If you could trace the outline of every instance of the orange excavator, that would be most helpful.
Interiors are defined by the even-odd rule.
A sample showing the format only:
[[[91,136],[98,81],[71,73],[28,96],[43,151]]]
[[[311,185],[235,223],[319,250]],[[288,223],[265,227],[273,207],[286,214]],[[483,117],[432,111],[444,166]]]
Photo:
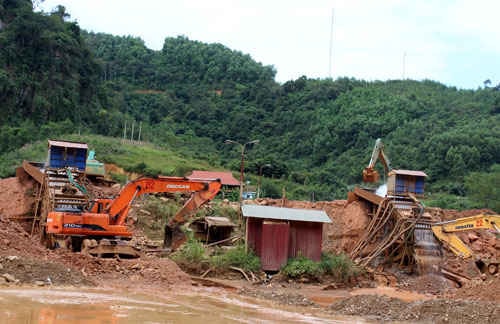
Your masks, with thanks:
[[[169,222],[165,229],[165,247],[175,250],[187,239],[179,227],[187,221],[187,217],[199,207],[214,198],[221,188],[221,180],[197,180],[178,177],[158,177],[156,178],[140,178],[125,185],[118,196],[114,199],[96,199],[87,210],[81,211],[54,210],[49,212],[46,219],[45,234],[48,247],[55,247],[56,237],[69,238],[74,251],[84,250],[93,255],[103,256],[107,254],[134,257],[138,256],[128,244],[122,244],[124,240],[129,240],[133,234],[127,229],[126,222],[127,216],[134,198],[146,193],[169,193],[192,192],[191,197]]]
[[[379,181],[379,173],[374,169],[376,162],[380,159],[385,169],[387,175],[392,169],[390,161],[386,154],[384,152],[384,145],[379,137],[375,143],[375,145],[371,157],[370,161],[367,167],[363,171],[363,181],[366,182],[373,183]]]

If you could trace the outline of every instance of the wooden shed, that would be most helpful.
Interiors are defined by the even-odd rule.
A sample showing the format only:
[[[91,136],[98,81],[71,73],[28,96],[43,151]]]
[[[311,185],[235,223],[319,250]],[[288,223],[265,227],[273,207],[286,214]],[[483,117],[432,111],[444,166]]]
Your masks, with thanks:
[[[399,170],[393,169],[388,173],[387,188],[387,193],[389,196],[406,195],[409,193],[411,193],[418,197],[424,197],[424,187],[425,179],[427,176],[424,172],[420,171],[408,170]]]
[[[323,223],[331,223],[331,221],[326,213],[321,210],[312,210],[285,208],[255,205],[242,205],[242,212],[246,222],[246,240],[247,248],[252,249],[260,258],[263,271],[278,271],[282,266],[286,264],[288,259],[303,256],[315,261],[320,261],[321,257],[323,227]]]

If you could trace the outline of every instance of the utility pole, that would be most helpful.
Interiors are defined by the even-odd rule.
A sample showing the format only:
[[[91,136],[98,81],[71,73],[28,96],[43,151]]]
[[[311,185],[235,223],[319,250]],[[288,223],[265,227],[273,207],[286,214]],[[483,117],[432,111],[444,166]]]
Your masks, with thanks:
[[[258,144],[260,140],[253,140],[243,144],[240,143],[232,140],[227,139],[223,142],[226,144],[235,144],[240,146],[241,148],[241,152],[240,173],[240,193],[239,198],[240,206],[242,206],[243,200],[243,192],[244,172],[244,159],[245,149],[247,145],[252,144]]]

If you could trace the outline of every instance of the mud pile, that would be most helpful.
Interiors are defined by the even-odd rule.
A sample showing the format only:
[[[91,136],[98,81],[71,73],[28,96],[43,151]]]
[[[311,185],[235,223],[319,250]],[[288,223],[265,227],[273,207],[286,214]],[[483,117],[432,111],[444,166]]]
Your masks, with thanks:
[[[15,221],[0,215],[0,277],[7,274],[10,282],[20,284],[59,285],[74,285],[78,286],[85,285],[105,287],[135,288],[146,287],[161,287],[165,288],[175,285],[183,285],[190,284],[189,276],[182,271],[172,260],[145,256],[136,260],[103,259],[95,258],[90,256],[61,249],[51,250],[46,249],[39,241],[38,235],[32,238],[26,230]]]
[[[385,296],[365,295],[360,295],[347,298],[331,305],[329,310],[346,315],[356,315],[367,316],[378,321],[420,321],[436,323],[492,323],[496,321],[500,318],[500,304],[492,302],[480,302],[453,300],[440,299],[410,302],[405,302],[398,299]]]
[[[32,213],[32,209],[35,198],[33,194],[33,188],[34,182],[29,180],[21,181],[15,177],[0,180],[0,215],[7,217],[20,217],[24,215],[29,215]]]

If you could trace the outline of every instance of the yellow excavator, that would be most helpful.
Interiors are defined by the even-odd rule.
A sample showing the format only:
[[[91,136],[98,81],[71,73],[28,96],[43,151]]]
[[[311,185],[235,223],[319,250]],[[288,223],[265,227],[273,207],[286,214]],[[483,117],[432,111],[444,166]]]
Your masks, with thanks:
[[[387,175],[392,169],[390,161],[386,154],[384,152],[384,145],[381,139],[379,137],[375,143],[374,149],[373,149],[370,161],[367,167],[363,171],[363,181],[371,183],[377,182],[379,179],[379,174],[374,168],[377,160],[381,160]]]
[[[431,228],[436,238],[440,240],[444,246],[450,250],[456,255],[463,258],[469,258],[473,256],[473,252],[471,250],[455,233],[459,232],[482,229],[489,229],[500,233],[500,215],[490,215],[481,214],[473,216],[461,218],[453,220],[433,224]],[[498,272],[499,264],[498,260],[476,260],[476,264],[482,268],[487,268],[487,270],[490,274],[494,274]]]

